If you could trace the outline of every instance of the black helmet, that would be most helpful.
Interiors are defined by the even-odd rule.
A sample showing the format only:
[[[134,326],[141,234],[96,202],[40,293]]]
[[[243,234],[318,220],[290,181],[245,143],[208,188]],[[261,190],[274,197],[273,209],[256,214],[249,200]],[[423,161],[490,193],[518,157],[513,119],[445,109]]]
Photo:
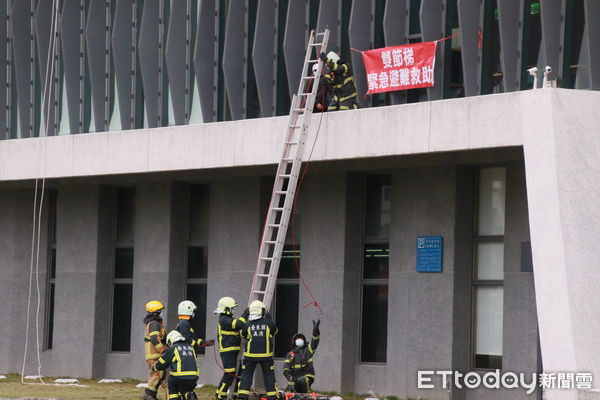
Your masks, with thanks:
[[[291,347],[294,348],[296,347],[295,343],[296,339],[301,338],[304,342],[305,343],[304,346],[306,346],[306,338],[302,333],[298,333],[294,335],[291,341]]]

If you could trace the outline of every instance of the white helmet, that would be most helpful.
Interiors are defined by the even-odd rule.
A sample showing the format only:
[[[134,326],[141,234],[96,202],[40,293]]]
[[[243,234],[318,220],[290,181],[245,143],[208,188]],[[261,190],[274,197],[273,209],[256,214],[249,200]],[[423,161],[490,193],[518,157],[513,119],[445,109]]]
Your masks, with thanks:
[[[175,330],[173,330],[168,334],[166,338],[166,342],[168,346],[172,346],[174,342],[175,343],[186,339],[181,335],[181,333]]]
[[[230,297],[223,297],[218,301],[218,305],[216,310],[214,312],[215,314],[219,314],[224,313],[228,311],[233,311],[233,308],[237,306],[238,305],[234,299]]]
[[[250,314],[249,318],[251,321],[259,318],[262,317],[263,313],[263,309],[267,310],[265,305],[262,301],[258,300],[254,300],[251,304],[250,302],[249,310],[249,314]]]
[[[191,317],[194,313],[197,308],[195,304],[191,301],[187,300],[180,302],[178,306],[178,315],[190,316]]]
[[[316,63],[312,65],[312,74],[315,75],[317,74],[318,66],[318,64]]]
[[[327,61],[330,61],[334,63],[337,63],[340,59],[339,55],[332,51],[331,51],[326,55]]]

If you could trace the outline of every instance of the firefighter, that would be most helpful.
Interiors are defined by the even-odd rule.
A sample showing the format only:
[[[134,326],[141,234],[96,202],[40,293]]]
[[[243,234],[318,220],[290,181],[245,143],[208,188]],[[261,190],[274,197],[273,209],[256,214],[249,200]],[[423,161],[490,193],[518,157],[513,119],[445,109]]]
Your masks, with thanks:
[[[150,375],[148,381],[148,385],[141,398],[144,400],[152,400],[157,399],[157,391],[164,379],[164,372],[157,372],[153,367],[166,349],[164,344],[165,336],[165,328],[164,323],[160,315],[165,306],[160,302],[155,300],[147,303],[146,306],[147,315],[144,319],[145,329],[145,358],[150,370]]]
[[[236,366],[241,343],[240,330],[247,321],[250,312],[247,308],[242,315],[236,319],[233,318],[233,310],[237,305],[236,301],[230,297],[223,297],[218,302],[217,309],[213,312],[219,315],[218,326],[218,338],[219,350],[222,362],[224,373],[217,387],[215,398],[219,400],[224,400],[227,396],[227,392],[234,380],[236,372]]]
[[[323,71],[327,68],[323,68],[321,75],[317,81],[316,74],[318,69],[318,65],[316,62],[312,67],[312,73],[315,78],[315,82],[318,82],[318,86],[316,94],[316,97],[313,109],[313,113],[318,113],[327,111],[327,105],[331,102],[330,89],[328,84],[328,80],[325,80]]]
[[[311,342],[307,345],[306,339],[304,335],[300,333],[296,334],[292,339],[292,348],[285,356],[283,373],[288,381],[288,385],[285,391],[300,393],[310,393],[311,386],[315,379],[315,374],[313,364],[313,356],[319,344],[320,328],[319,330],[320,320],[313,321],[313,328]]]
[[[170,373],[168,383],[170,400],[197,400],[194,390],[199,376],[196,354],[193,348],[177,330],[169,332],[166,342],[170,346],[166,352],[161,356],[153,367],[154,370],[164,372],[170,366]]]
[[[274,337],[277,333],[277,327],[273,322],[270,315],[266,310],[266,305],[257,299],[250,304],[249,311],[249,319],[242,329],[242,335],[247,341],[244,351],[244,358],[242,367],[241,380],[238,393],[238,398],[244,400],[248,399],[256,365],[260,364],[264,378],[264,382],[267,398],[273,400],[277,398],[277,392],[276,381],[274,371],[273,348],[273,341]]]
[[[186,342],[192,346],[196,351],[205,346],[210,346],[214,345],[214,340],[210,340],[206,341],[196,337],[195,332],[190,321],[195,316],[196,306],[192,301],[184,300],[178,304],[178,323],[175,329],[177,331],[184,337]]]
[[[356,109],[359,108],[357,102],[357,90],[354,81],[351,65],[343,61],[335,52],[331,51],[325,55],[325,53],[320,53],[320,58],[326,63],[328,71],[323,78],[333,91],[333,99],[327,110],[329,111]]]

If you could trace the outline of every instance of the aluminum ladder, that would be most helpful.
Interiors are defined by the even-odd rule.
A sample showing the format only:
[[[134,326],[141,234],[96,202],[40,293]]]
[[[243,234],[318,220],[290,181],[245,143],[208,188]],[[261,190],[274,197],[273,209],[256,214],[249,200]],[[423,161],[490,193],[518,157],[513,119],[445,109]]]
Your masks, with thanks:
[[[321,32],[311,31],[302,71],[298,92],[292,99],[287,129],[281,158],[278,166],[270,202],[263,230],[258,258],[249,299],[249,303],[255,300],[261,300],[270,310],[282,253],[294,202],[300,172],[305,142],[311,121],[312,112],[319,85],[315,77],[320,77],[325,63],[319,59],[319,54],[326,51],[330,33],[328,28]],[[312,74],[312,67],[316,62],[318,66],[316,73]]]

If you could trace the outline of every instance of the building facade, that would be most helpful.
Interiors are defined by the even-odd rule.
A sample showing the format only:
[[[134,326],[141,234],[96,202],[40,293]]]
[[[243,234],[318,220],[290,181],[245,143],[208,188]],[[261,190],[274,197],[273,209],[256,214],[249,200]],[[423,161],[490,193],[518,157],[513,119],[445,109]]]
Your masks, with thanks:
[[[593,240],[600,224],[594,205],[598,199],[598,93],[565,88],[596,89],[600,68],[593,18],[600,13],[595,1],[390,1],[303,0],[275,1],[113,0],[7,1],[0,29],[6,92],[0,94],[4,127],[0,143],[0,313],[9,323],[0,325],[0,372],[19,372],[28,337],[27,371],[35,371],[37,343],[45,376],[144,378],[143,341],[144,303],[157,298],[167,304],[167,325],[174,328],[178,301],[192,299],[199,307],[196,330],[209,339],[216,335],[215,302],[224,295],[236,297],[242,310],[250,291],[263,225],[292,95],[298,85],[309,29],[330,27],[331,47],[354,64],[362,111],[314,114],[307,143],[315,145],[285,247],[272,311],[280,328],[274,353],[281,359],[296,331],[309,333],[312,319],[322,319],[322,341],[316,357],[316,389],[433,399],[541,399],[541,391],[444,388],[436,377],[434,389],[417,388],[418,371],[451,370],[466,372],[596,372],[600,380],[600,343],[597,337],[600,281],[590,262],[598,254]],[[461,32],[437,50],[435,87],[363,98],[366,86],[361,58],[351,50],[438,39]],[[441,272],[417,271],[418,237],[435,235],[444,241]],[[526,69],[550,65],[561,89],[527,90],[534,84]],[[209,347],[200,358],[201,382],[217,384],[220,373]],[[547,392],[551,399],[577,399],[575,389]],[[312,308],[306,285],[323,309]],[[279,359],[277,377],[285,387]]]

